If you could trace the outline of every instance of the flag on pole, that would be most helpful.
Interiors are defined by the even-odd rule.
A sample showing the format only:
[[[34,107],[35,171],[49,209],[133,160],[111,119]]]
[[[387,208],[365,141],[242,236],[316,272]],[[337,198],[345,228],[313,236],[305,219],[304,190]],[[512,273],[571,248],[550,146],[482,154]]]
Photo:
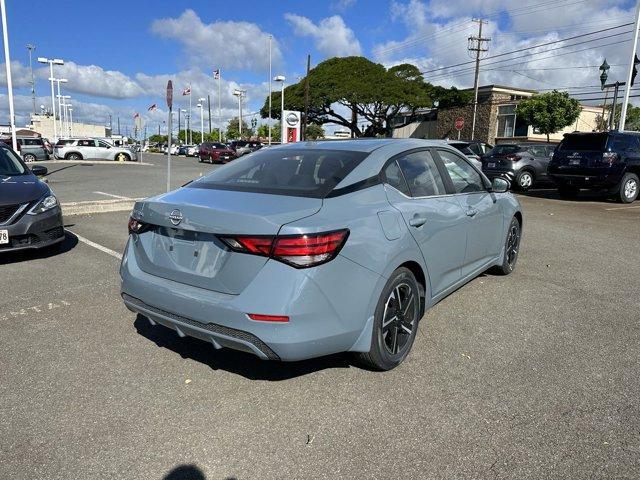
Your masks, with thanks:
[[[215,81],[220,79],[220,69],[215,69],[213,73]]]
[[[157,106],[155,103],[153,104],[149,107],[148,106],[148,111],[155,111],[157,110]]]
[[[191,88],[189,87],[184,90],[183,89],[182,95],[185,96],[190,95],[191,93]]]

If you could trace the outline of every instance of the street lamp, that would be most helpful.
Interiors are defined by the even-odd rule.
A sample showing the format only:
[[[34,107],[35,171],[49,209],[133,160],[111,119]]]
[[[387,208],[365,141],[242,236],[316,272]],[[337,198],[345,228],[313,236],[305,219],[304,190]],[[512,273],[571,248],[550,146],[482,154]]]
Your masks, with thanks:
[[[44,64],[48,63],[50,67],[50,75],[49,79],[51,83],[51,99],[52,103],[53,125],[53,136],[55,140],[57,136],[56,114],[55,109],[55,99],[54,84],[53,65],[63,65],[64,61],[61,59],[49,59],[45,57],[38,57],[38,62]]]
[[[71,105],[67,101],[72,97],[69,95],[61,95],[60,97],[62,101],[61,105],[62,107],[62,133],[65,137],[68,133],[68,117],[67,108]]]
[[[72,137],[73,137],[73,119],[72,115],[73,109],[71,104],[67,104],[69,115],[69,122],[68,126],[69,130],[69,136]]]
[[[286,77],[283,75],[279,75],[273,78],[275,82],[281,82],[281,144],[284,144],[285,127],[284,120],[284,95],[285,83]]]
[[[202,143],[204,138],[204,134],[203,111],[203,107],[205,99],[206,98],[199,98],[198,100],[199,102],[197,106],[200,107],[200,113],[201,133],[201,139],[200,143]]]
[[[30,75],[31,79],[30,81],[32,98],[33,106],[33,114],[36,115],[36,104],[35,87],[35,83],[32,64],[32,54],[34,50],[35,52],[36,46],[33,44],[29,44],[25,45],[29,52],[29,63]]]
[[[62,83],[67,83],[68,80],[63,78],[53,78],[49,80],[52,80],[57,83],[57,87],[58,109],[58,115],[60,122],[61,127],[60,130],[64,130],[63,119],[63,114],[61,106],[62,102],[61,88],[60,85]]]
[[[8,91],[9,109],[10,123],[12,139],[12,146],[14,151],[18,151],[17,144],[14,109],[13,93],[11,69],[10,50],[9,46],[7,22],[5,0],[0,0],[0,11],[2,19],[3,40],[5,63],[6,78]]]
[[[238,101],[239,115],[238,119],[239,127],[239,135],[241,139],[242,137],[242,100],[246,92],[247,91],[236,89],[235,89],[233,93],[233,95],[238,97]]]
[[[187,110],[183,109],[178,109],[178,143],[180,143],[179,134],[180,136],[181,126],[181,114],[184,113],[186,114]],[[187,133],[185,130],[185,143],[187,143]],[[186,116],[185,114],[185,118],[186,120]]]

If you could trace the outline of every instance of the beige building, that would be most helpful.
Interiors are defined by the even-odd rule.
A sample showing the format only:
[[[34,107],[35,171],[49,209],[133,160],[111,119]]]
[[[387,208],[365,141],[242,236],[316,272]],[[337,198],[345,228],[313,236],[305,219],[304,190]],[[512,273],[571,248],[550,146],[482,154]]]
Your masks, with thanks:
[[[95,137],[106,137],[110,136],[110,129],[102,125],[95,125],[75,122],[66,125],[65,131],[60,131],[63,123],[58,120],[57,124],[58,132],[57,130],[58,137],[78,136]],[[42,137],[54,139],[53,117],[42,115],[32,115],[30,124],[27,128],[42,135]]]
[[[513,141],[535,141],[546,142],[546,135],[540,133],[518,118],[516,108],[519,101],[537,94],[537,91],[497,85],[487,85],[479,88],[475,139],[491,144]],[[418,117],[418,121],[394,130],[394,138],[458,138],[458,132],[455,127],[456,119],[461,118],[465,121],[460,134],[460,139],[471,139],[471,133],[473,108],[471,104],[463,107],[457,107],[424,112]],[[549,136],[551,142],[560,142],[564,134],[575,131],[590,132],[597,129],[597,117],[603,113],[601,107],[582,106],[582,112],[574,124]]]

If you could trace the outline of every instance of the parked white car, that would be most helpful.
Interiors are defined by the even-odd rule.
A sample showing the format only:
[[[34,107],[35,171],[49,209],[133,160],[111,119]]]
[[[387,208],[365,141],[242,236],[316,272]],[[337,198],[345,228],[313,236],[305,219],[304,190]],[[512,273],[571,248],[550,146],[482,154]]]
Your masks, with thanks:
[[[54,156],[59,159],[75,160],[94,159],[120,161],[139,161],[138,153],[126,147],[117,147],[103,140],[92,138],[66,138],[64,139],[59,139],[54,148]]]
[[[199,147],[199,145],[193,145],[188,147],[186,155],[192,157],[194,157],[198,155]]]

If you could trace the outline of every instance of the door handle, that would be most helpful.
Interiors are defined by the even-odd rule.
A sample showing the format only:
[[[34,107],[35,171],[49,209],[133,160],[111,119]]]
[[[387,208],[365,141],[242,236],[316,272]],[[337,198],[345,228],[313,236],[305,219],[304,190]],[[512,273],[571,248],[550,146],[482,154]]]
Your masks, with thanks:
[[[474,217],[477,213],[478,215],[478,210],[474,208],[470,208],[466,210],[466,215],[470,217]]]
[[[427,222],[427,218],[425,217],[420,216],[416,213],[409,221],[410,225],[417,228],[422,226],[423,225]]]

